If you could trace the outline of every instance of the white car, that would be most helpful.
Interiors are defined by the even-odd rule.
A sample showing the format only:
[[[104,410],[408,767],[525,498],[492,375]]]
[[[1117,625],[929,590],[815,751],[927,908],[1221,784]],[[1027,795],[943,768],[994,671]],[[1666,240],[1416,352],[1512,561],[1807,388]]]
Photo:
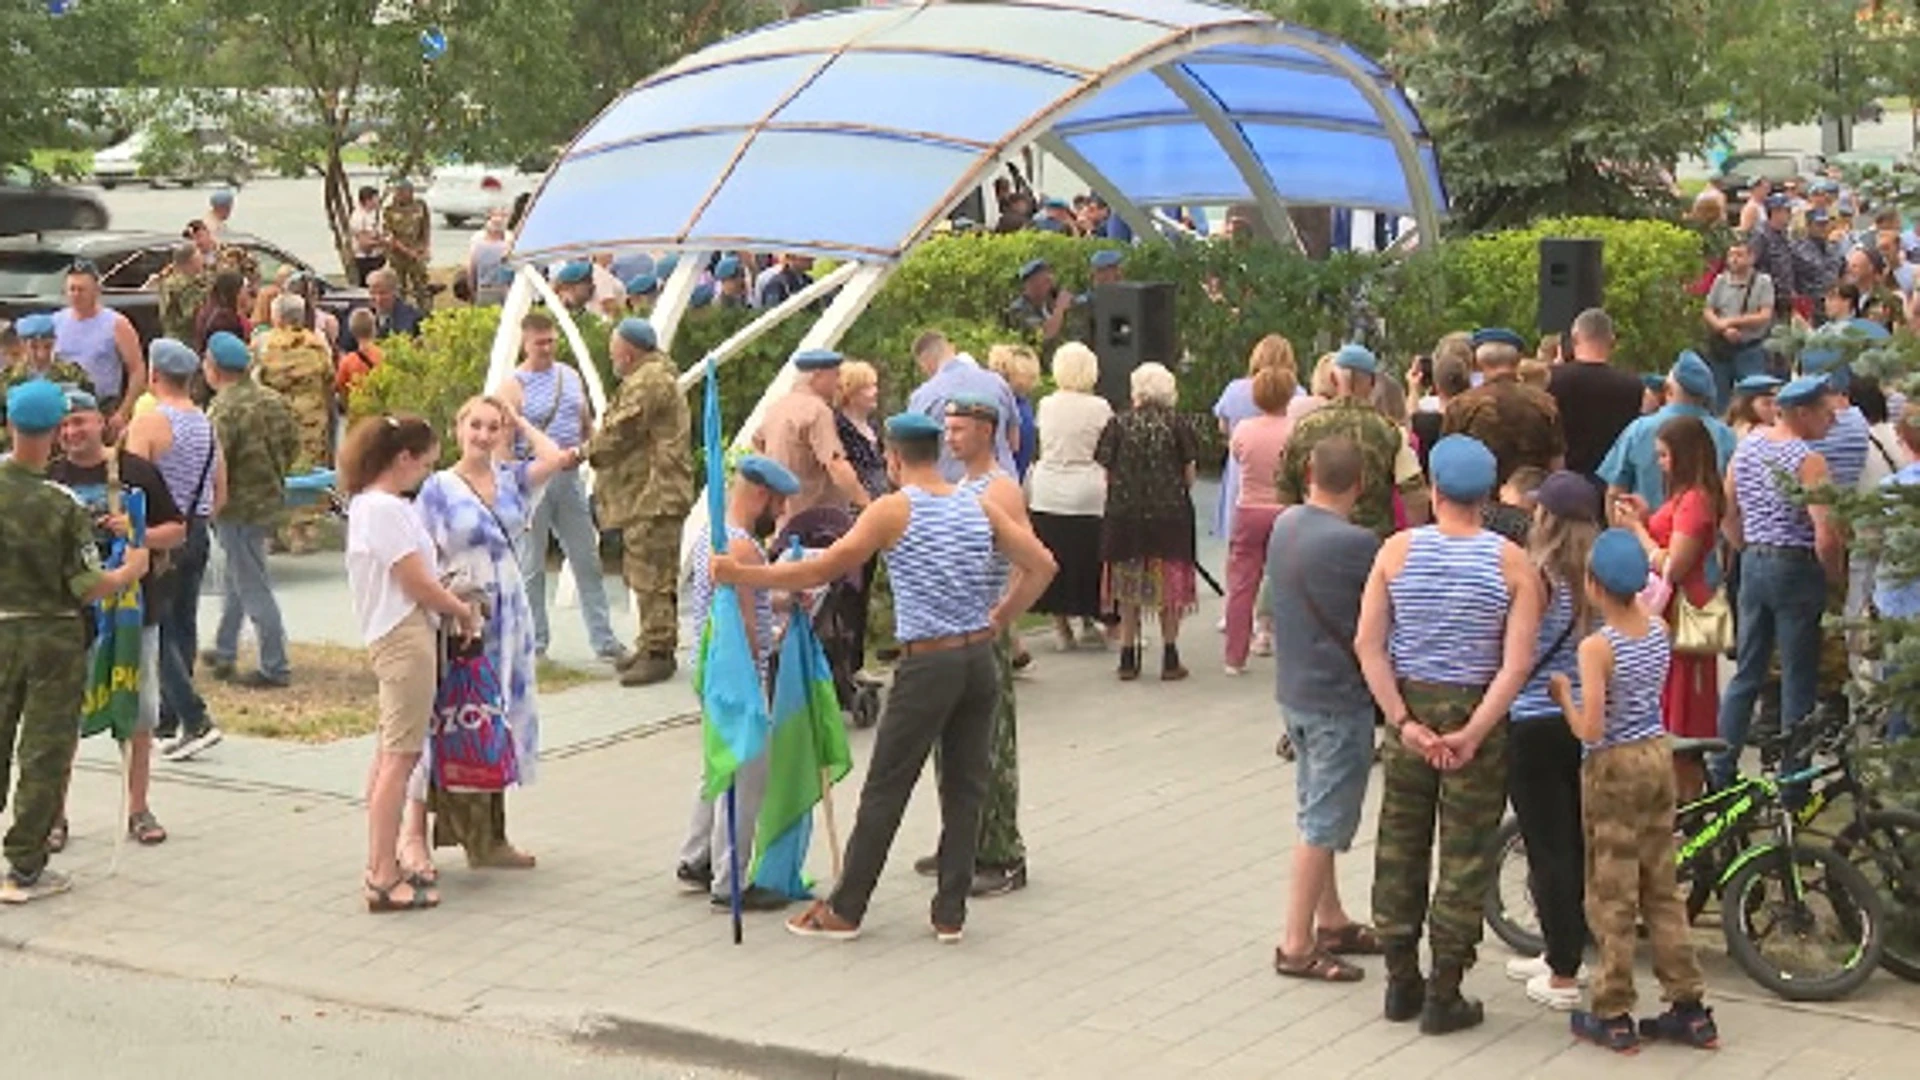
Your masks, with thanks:
[[[449,227],[461,228],[480,223],[495,209],[510,210],[523,194],[531,194],[544,176],[545,166],[525,161],[520,165],[452,164],[436,169],[430,184],[421,196],[432,211],[440,216]]]
[[[155,147],[146,131],[138,131],[120,143],[95,153],[93,163],[93,182],[110,191],[121,183],[144,181],[155,187],[169,181],[188,186],[212,179],[236,188],[251,176],[250,150],[244,143],[217,130],[198,128],[188,131],[182,144]]]

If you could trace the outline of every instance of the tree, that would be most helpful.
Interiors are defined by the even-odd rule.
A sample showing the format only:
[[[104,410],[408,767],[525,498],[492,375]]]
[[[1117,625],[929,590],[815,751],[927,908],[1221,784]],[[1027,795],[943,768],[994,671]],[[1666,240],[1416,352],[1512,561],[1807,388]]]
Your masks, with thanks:
[[[1393,44],[1389,21],[1391,13],[1386,6],[1373,0],[1256,0],[1246,6],[1271,15],[1279,20],[1339,37],[1375,60],[1385,62]]]
[[[1672,198],[1669,171],[1683,155],[1697,151],[1723,124],[1708,108],[1712,91],[1699,77],[1707,48],[1701,0],[1440,0],[1425,12],[1418,31],[1426,43],[1406,66],[1424,116],[1437,141],[1457,227],[1468,231],[1519,224],[1547,215],[1646,216],[1665,212]]]
[[[118,85],[127,73],[136,69],[150,19],[148,9],[138,0],[67,0],[62,4],[43,0],[0,0],[0,55],[6,56],[5,91],[0,93],[0,166],[24,164],[36,149],[74,145],[79,131],[109,123],[110,100],[92,90]]]

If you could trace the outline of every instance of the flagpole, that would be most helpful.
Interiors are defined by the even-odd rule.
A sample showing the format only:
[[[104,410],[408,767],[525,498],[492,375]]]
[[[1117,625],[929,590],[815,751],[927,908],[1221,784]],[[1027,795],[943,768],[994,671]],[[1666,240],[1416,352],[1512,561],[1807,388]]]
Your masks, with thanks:
[[[833,797],[833,783],[830,766],[822,765],[819,770],[820,776],[821,798],[824,814],[824,821],[830,847],[833,877],[837,885],[842,874],[843,858],[837,827]]]
[[[741,863],[737,839],[736,785],[730,784],[726,794],[726,812],[728,833],[730,900],[733,940],[737,946],[743,943]]]

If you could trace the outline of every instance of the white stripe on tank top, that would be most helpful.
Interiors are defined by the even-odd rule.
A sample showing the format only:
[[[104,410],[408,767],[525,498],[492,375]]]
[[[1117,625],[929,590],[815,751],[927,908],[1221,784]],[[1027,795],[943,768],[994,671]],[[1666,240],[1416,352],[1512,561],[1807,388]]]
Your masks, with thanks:
[[[991,606],[997,601],[991,564],[995,551],[991,526],[977,495],[957,488],[946,496],[933,495],[914,485],[902,488],[910,503],[910,519],[901,538],[883,553],[895,599],[896,639],[908,643],[974,633],[989,628]]]
[[[1608,683],[1604,727],[1599,741],[1587,744],[1589,751],[1653,738],[1664,733],[1661,700],[1671,658],[1670,639],[1660,623],[1651,621],[1647,633],[1638,638],[1631,638],[1609,626],[1602,626],[1599,631],[1611,645],[1613,653],[1613,671]]]
[[[1490,682],[1501,666],[1510,594],[1502,570],[1503,550],[1509,541],[1497,534],[1482,530],[1466,536],[1449,536],[1430,525],[1412,531],[1405,566],[1387,586],[1392,607],[1390,653],[1397,676],[1417,681],[1460,686],[1483,686]]]

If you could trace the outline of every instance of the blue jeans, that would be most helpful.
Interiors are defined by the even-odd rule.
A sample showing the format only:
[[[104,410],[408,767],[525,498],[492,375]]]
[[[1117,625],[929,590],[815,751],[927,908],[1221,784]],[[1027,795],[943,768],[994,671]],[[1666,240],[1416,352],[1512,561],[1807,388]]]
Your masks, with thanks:
[[[1737,771],[1738,758],[1750,725],[1755,703],[1767,677],[1776,642],[1781,658],[1781,727],[1785,731],[1811,712],[1816,702],[1826,588],[1825,571],[1810,549],[1752,545],[1741,552],[1738,605],[1737,667],[1720,703],[1719,734],[1732,748],[1709,762],[1709,774],[1716,787],[1730,783]]]
[[[534,620],[536,647],[543,652],[549,645],[550,634],[546,600],[545,560],[551,536],[557,535],[565,559],[573,575],[591,645],[598,656],[618,652],[621,646],[611,627],[609,606],[599,554],[599,537],[580,472],[567,469],[552,476],[536,508],[530,528],[517,540],[517,554]]]
[[[189,522],[185,543],[173,553],[171,597],[159,616],[160,644],[161,729],[196,733],[211,725],[205,704],[192,685],[198,644],[198,614],[201,588],[209,560],[210,530],[207,520],[196,518]]]
[[[1740,380],[1753,375],[1768,373],[1767,353],[1762,343],[1756,342],[1737,347],[1730,360],[1715,359],[1710,364],[1716,381],[1717,397],[1714,413],[1724,413],[1731,403],[1735,384]]]
[[[214,526],[221,547],[225,554],[224,583],[225,594],[213,652],[226,665],[234,662],[243,620],[252,620],[258,638],[260,673],[277,680],[285,680],[290,674],[283,623],[272,586],[266,557],[270,528],[261,525],[220,523]]]

